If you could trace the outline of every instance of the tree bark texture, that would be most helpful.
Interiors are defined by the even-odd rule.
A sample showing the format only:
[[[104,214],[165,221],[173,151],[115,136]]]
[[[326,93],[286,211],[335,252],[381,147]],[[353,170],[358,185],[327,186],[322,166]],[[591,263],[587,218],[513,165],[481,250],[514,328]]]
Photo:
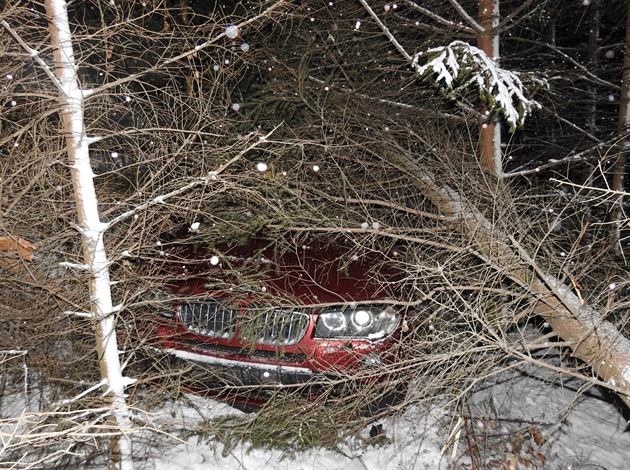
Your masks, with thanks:
[[[480,124],[480,161],[481,167],[492,174],[499,176],[502,172],[501,139],[500,125],[495,117],[487,115],[487,107],[481,112],[485,115]],[[477,35],[477,47],[483,51],[490,59],[497,60],[499,56],[499,39],[498,32],[493,29],[498,23],[498,0],[479,0],[479,12],[480,24],[483,28],[483,31]]]
[[[390,156],[390,161],[406,173],[437,208],[441,214],[458,220],[461,228],[470,240],[470,247],[479,257],[517,285],[532,299],[534,312],[545,320],[557,335],[570,345],[574,356],[587,363],[606,386],[618,393],[626,405],[630,406],[630,341],[611,323],[603,318],[595,309],[584,302],[571,285],[566,285],[557,277],[545,271],[527,251],[510,235],[502,232],[476,208],[470,204],[453,188],[438,184],[432,173],[407,157]]]
[[[88,294],[90,298],[91,315],[96,324],[96,345],[101,373],[106,385],[106,392],[112,407],[112,416],[121,432],[116,445],[121,470],[133,470],[130,432],[131,426],[124,390],[124,382],[115,332],[115,311],[112,301],[109,265],[104,244],[104,233],[107,227],[99,218],[98,204],[89,153],[89,144],[91,140],[86,133],[84,118],[84,92],[79,85],[73,51],[73,40],[67,13],[67,6],[64,0],[46,0],[45,5],[50,22],[49,27],[54,54],[55,67],[60,89],[61,118],[74,190],[79,229],[82,240],[84,262],[90,274],[90,282]]]

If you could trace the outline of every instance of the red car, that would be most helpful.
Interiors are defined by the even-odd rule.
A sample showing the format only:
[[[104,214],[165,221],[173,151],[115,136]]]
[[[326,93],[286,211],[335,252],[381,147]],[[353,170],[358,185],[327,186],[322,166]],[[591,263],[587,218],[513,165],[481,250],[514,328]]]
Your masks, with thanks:
[[[235,402],[261,406],[276,390],[295,388],[306,394],[318,394],[349,382],[368,383],[383,380],[385,365],[393,361],[403,326],[402,309],[384,301],[384,294],[373,274],[368,273],[374,261],[370,256],[343,256],[340,251],[317,245],[305,245],[281,252],[275,251],[271,243],[262,249],[260,239],[248,247],[234,247],[208,254],[202,261],[197,257],[193,267],[180,261],[181,279],[172,284],[173,295],[172,308],[163,311],[151,331],[151,343],[190,369],[185,374],[187,386],[198,391],[221,395]]]

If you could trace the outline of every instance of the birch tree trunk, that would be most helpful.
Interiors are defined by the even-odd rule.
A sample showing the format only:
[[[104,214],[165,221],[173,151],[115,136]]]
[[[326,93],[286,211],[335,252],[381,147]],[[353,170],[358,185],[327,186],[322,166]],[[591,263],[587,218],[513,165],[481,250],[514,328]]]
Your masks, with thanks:
[[[119,466],[122,470],[134,469],[130,434],[132,428],[124,392],[126,380],[123,376],[115,331],[115,308],[112,302],[109,263],[104,244],[104,234],[108,226],[100,220],[88,145],[96,140],[87,136],[84,119],[84,100],[88,93],[79,86],[73,50],[73,41],[68,18],[66,2],[62,0],[46,0],[45,4],[48,17],[61,105],[62,128],[65,136],[73,186],[85,265],[90,274],[89,292],[92,317],[96,323],[96,343],[101,373],[112,409],[112,416],[121,432],[117,444],[120,459]]]

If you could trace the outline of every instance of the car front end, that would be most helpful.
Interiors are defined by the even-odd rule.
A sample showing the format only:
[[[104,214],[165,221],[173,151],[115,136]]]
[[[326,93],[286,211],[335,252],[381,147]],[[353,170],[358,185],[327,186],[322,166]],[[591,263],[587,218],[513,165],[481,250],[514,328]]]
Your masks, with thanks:
[[[290,263],[287,256],[223,256],[224,263],[214,263],[212,279],[224,278],[219,270],[227,272],[236,265],[246,264],[259,274],[255,287],[232,284],[218,289],[199,278],[178,282],[173,289],[174,300],[163,310],[150,335],[152,345],[166,354],[182,369],[188,368],[184,375],[187,387],[199,392],[225,396],[233,400],[255,405],[263,404],[276,391],[296,389],[306,394],[319,394],[324,390],[341,389],[349,382],[372,382],[381,380],[386,366],[394,361],[404,321],[401,309],[376,297],[364,263],[347,263],[341,270],[338,258],[332,266],[310,251],[306,258],[302,252]]]

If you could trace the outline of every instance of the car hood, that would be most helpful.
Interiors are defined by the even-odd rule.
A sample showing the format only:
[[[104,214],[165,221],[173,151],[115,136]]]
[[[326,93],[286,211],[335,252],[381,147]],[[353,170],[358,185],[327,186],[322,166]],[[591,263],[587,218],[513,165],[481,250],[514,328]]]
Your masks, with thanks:
[[[260,248],[258,244],[214,250],[202,259],[195,259],[194,267],[182,263],[180,277],[171,287],[179,295],[218,295],[235,299],[284,305],[307,305],[349,303],[382,300],[386,295],[379,280],[388,277],[382,270],[374,271],[375,263],[373,256],[349,255],[339,250],[317,245],[304,245],[281,251],[270,246]]]

